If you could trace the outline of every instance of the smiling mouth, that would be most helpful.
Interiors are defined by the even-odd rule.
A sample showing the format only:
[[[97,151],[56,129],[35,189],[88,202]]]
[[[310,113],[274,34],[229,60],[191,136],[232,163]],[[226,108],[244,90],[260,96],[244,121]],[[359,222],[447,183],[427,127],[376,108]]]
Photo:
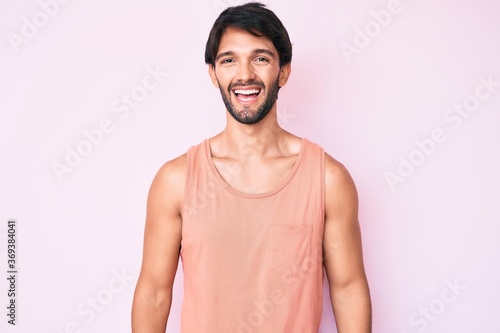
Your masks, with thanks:
[[[233,92],[234,93],[236,97],[240,102],[247,103],[251,102],[257,99],[261,92],[261,88],[254,88],[252,89],[234,89]]]

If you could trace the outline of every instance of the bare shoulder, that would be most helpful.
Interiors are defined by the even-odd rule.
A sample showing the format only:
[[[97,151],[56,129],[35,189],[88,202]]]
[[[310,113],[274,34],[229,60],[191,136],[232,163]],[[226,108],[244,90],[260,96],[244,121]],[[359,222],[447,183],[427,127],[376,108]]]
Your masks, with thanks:
[[[347,186],[351,185],[354,186],[353,180],[349,172],[345,166],[340,162],[329,155],[330,154],[325,153],[325,176],[327,184],[333,186],[338,185],[336,186],[342,185]]]
[[[340,162],[325,152],[325,174],[326,196],[326,210],[333,209],[340,209],[346,205],[357,210],[357,204],[358,200],[356,186],[347,168]]]
[[[184,176],[187,170],[187,152],[177,157],[164,163],[160,168],[156,176],[164,180],[169,180],[171,181],[177,178]]]
[[[154,201],[155,198],[159,200],[166,200],[179,208],[182,207],[182,200],[184,192],[185,183],[187,172],[187,155],[186,153],[166,162],[160,167],[151,185],[150,196]]]

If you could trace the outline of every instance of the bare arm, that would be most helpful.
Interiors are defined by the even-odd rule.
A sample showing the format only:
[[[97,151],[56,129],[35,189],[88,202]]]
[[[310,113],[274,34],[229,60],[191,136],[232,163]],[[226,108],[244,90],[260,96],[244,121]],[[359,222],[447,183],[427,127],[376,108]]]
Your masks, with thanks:
[[[144,239],[143,259],[141,271],[135,291],[132,309],[132,333],[161,333],[165,332],[171,305],[173,284],[178,264],[181,241],[181,214],[182,200],[184,188],[186,159],[184,155],[177,159],[167,162],[158,172],[152,183],[148,197],[146,221]]]
[[[358,199],[356,190],[353,180],[344,166],[327,155],[326,160],[326,183],[324,248],[324,262],[329,283],[331,300],[337,324],[338,333],[371,333],[371,303],[368,285],[364,269],[360,229],[358,221]]]

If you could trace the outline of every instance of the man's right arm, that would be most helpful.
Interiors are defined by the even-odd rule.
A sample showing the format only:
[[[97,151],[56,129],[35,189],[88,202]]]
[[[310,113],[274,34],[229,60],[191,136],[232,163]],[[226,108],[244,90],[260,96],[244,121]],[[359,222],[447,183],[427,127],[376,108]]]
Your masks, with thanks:
[[[165,332],[171,305],[173,284],[178,264],[181,241],[181,211],[186,173],[186,154],[164,164],[160,169],[155,177],[149,190],[144,238],[143,257],[141,271],[135,291],[132,309],[132,333],[161,333]]]

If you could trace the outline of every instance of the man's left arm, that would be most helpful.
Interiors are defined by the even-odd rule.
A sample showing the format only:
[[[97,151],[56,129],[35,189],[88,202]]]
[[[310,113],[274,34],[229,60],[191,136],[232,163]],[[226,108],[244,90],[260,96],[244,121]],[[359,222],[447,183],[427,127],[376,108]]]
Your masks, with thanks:
[[[350,175],[343,165],[326,154],[325,192],[325,227],[323,245],[324,263],[329,283],[331,300],[339,333],[371,333],[371,302],[369,290],[364,268],[360,229],[358,221],[358,200],[356,188]]]

